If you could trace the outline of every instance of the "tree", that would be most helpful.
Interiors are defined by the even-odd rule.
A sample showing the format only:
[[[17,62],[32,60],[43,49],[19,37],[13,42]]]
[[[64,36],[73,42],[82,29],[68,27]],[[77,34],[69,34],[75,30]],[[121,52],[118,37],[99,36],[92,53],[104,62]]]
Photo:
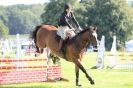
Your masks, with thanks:
[[[0,6],[0,20],[5,24],[3,25],[7,25],[8,20],[8,16],[7,13],[9,12],[6,11],[6,7]]]
[[[0,38],[7,38],[8,36],[8,29],[0,19]]]
[[[48,24],[57,25],[58,23],[59,18],[64,9],[64,4],[67,3],[71,3],[72,6],[76,3],[75,0],[50,0],[50,1],[46,6],[44,10],[44,12],[41,16],[42,20],[44,24]]]
[[[42,23],[40,16],[42,14],[44,6],[46,5],[44,4],[45,5],[37,4],[35,5],[21,5],[5,6],[0,6],[0,19],[7,28],[8,26],[9,32],[9,34],[18,34],[16,33],[23,34],[29,34],[35,27],[36,26]]]
[[[93,0],[82,0],[81,3],[78,3],[74,6],[77,7],[73,10],[76,10],[74,12],[76,17],[79,22],[79,23],[83,29],[89,26],[90,26],[91,23],[88,23],[88,20],[92,18],[88,18],[92,16],[88,16],[90,15],[94,15],[93,14],[89,14],[88,10],[91,9],[92,9],[93,5],[94,7],[94,2],[91,1]]]
[[[129,38],[133,31],[132,32],[133,24],[133,17],[132,13],[133,15],[131,8],[127,5],[126,1],[122,0],[93,0],[94,5],[93,3],[91,6],[91,7],[88,5],[86,5],[86,9],[87,11],[86,15],[88,15],[87,19],[88,21],[86,22],[90,25],[94,25],[98,27],[98,31],[99,37],[100,39],[102,35],[105,35],[106,42],[105,43],[108,50],[111,48],[112,40],[113,36],[116,35],[117,37],[117,43],[119,47],[123,46],[126,40]]]
[[[41,20],[40,15],[42,14],[44,6],[40,4],[36,5],[19,5],[11,6],[7,7],[8,15],[9,13],[8,18],[8,23],[7,23],[8,25],[10,34],[18,34],[16,33],[23,34],[28,34],[33,30],[35,26],[39,25],[41,22]]]

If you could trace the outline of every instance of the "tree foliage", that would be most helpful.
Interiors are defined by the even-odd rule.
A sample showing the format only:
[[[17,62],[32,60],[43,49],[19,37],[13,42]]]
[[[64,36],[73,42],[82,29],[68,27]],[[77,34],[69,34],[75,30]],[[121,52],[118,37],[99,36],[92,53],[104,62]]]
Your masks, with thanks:
[[[42,13],[45,5],[38,4],[36,5],[16,5],[4,7],[1,6],[0,9],[0,18],[7,27],[8,27],[10,35],[11,34],[18,34],[16,33],[23,34],[27,34],[31,32],[35,27],[35,26],[40,24],[41,23],[42,23],[40,16]]]
[[[57,25],[59,18],[64,9],[64,4],[67,3],[71,3],[71,5],[74,5],[76,3],[75,0],[50,0],[50,3],[47,4],[44,10],[44,13],[41,15],[43,23],[48,24]]]
[[[3,38],[7,38],[8,36],[8,29],[0,19],[0,39]]]
[[[119,47],[125,44],[123,43],[129,38],[132,33],[133,23],[133,17],[132,13],[133,15],[131,8],[127,5],[126,1],[122,0],[94,0],[94,4],[91,8],[87,6],[87,10],[88,10],[86,14],[88,14],[88,19],[87,23],[90,25],[96,25],[98,28],[98,33],[100,36],[99,35],[100,39],[102,35],[105,35],[106,41],[106,46],[108,49],[111,48],[111,44],[113,36],[116,35],[117,37],[117,43]]]

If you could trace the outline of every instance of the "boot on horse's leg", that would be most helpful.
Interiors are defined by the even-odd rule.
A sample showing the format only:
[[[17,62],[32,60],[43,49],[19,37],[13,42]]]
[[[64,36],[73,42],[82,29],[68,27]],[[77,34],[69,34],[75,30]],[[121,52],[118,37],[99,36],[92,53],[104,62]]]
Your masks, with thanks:
[[[59,49],[58,47],[59,52],[58,50],[59,54],[63,54],[63,48],[62,50],[63,42],[64,41],[61,37],[59,44]]]

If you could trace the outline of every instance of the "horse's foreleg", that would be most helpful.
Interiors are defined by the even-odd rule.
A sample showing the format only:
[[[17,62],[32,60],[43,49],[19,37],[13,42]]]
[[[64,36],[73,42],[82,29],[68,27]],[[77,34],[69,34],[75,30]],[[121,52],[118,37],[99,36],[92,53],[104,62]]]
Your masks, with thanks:
[[[91,85],[95,84],[93,79],[91,77],[87,72],[80,62],[80,60],[78,58],[77,61],[76,59],[74,63],[80,68],[83,73],[85,73],[86,76],[90,82],[90,84],[93,84]]]
[[[75,63],[75,68],[76,80],[76,86],[81,86],[79,83],[79,68]]]

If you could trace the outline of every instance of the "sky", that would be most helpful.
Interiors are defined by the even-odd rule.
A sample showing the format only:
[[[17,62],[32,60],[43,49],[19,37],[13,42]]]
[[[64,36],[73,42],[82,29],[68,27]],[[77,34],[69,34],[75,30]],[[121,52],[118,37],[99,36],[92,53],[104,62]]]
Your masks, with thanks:
[[[6,6],[10,5],[21,4],[36,4],[41,3],[42,4],[49,1],[50,0],[0,0],[0,5]]]

